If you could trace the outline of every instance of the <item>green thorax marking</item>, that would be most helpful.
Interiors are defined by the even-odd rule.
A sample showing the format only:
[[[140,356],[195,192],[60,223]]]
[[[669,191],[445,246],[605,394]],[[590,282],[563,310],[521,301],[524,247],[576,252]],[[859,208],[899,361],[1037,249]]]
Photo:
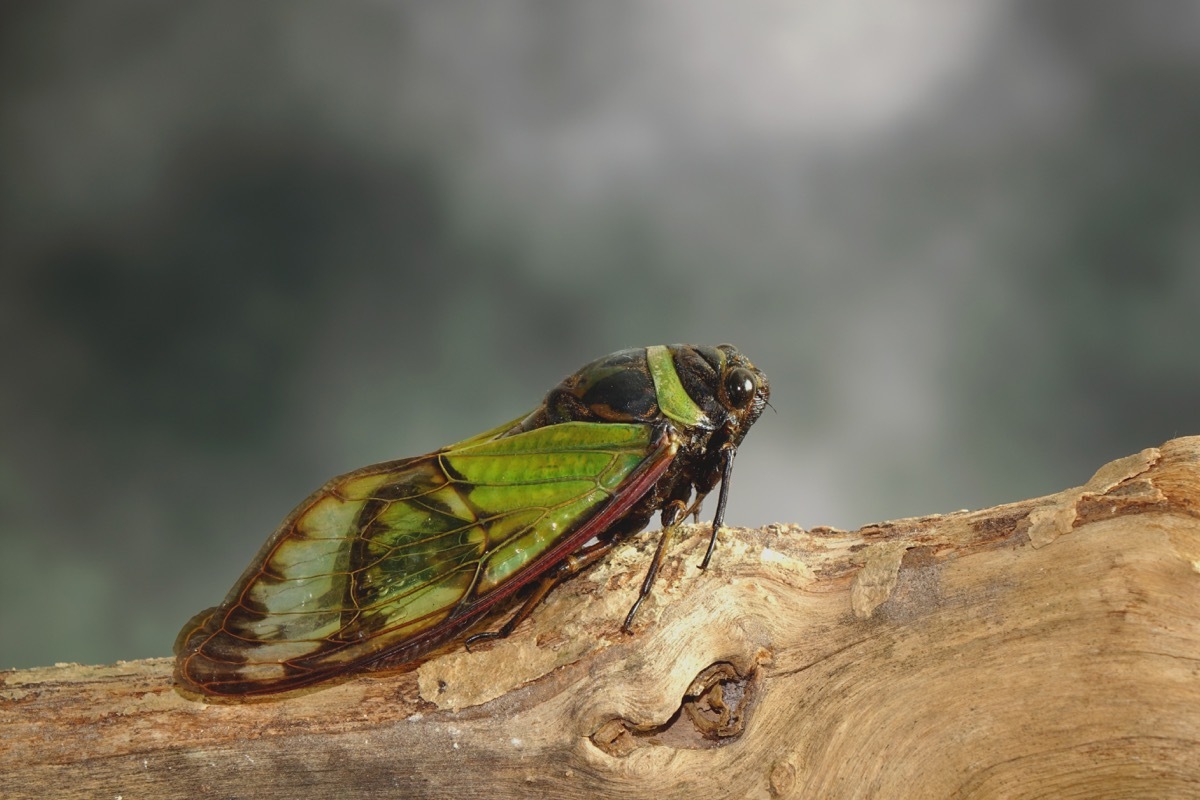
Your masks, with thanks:
[[[646,347],[648,365],[655,387],[658,403],[661,410],[669,419],[685,427],[698,426],[704,428],[712,428],[712,422],[704,412],[688,394],[681,382],[668,347],[660,345]]]

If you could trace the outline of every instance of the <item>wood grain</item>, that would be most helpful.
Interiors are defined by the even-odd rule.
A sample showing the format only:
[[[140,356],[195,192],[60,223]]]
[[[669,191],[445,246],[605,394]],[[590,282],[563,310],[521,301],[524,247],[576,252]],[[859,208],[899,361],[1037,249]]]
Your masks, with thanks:
[[[172,686],[169,658],[95,666],[68,665],[0,673],[0,795],[6,798],[389,797],[419,798],[620,797],[626,798],[1035,797],[1200,797],[1200,437],[1189,436],[1106,465],[1083,487],[995,508],[882,523],[851,532],[777,525],[756,530],[726,529],[710,569],[698,571],[708,529],[692,528],[674,548],[631,637],[618,632],[657,539],[652,531],[637,537],[592,570],[561,587],[508,639],[471,653],[457,646],[407,671],[371,674],[278,700],[214,704],[179,695]]]

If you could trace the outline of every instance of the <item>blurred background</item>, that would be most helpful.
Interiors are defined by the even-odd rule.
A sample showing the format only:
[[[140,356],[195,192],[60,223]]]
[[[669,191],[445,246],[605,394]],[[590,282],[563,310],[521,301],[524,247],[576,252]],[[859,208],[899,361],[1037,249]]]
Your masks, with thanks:
[[[735,343],[771,377],[773,406],[741,448],[727,519],[734,526],[780,521],[851,528],[877,520],[998,504],[1082,484],[1101,463],[1200,429],[1200,4],[1185,2],[833,2],[292,2],[165,4],[148,0],[49,0],[0,10],[0,331],[0,668],[164,656],[189,615],[219,601],[282,516],[330,476],[373,462],[425,452],[530,410],[557,381],[593,358],[624,347],[670,342]]]

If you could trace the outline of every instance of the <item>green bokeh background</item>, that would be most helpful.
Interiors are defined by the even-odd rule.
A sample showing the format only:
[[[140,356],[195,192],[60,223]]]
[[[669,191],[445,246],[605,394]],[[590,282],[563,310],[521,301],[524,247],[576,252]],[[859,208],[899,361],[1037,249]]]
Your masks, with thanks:
[[[855,526],[880,519],[991,505],[1080,484],[1102,462],[1200,429],[1200,18],[1196,4],[1075,2],[742,4],[297,2],[166,4],[144,0],[10,4],[0,14],[0,339],[5,365],[0,401],[0,668],[168,655],[175,632],[191,613],[218,601],[283,514],[329,476],[367,463],[423,452],[518,415],[585,361],[622,347],[680,341],[735,343],[771,376],[774,403],[740,453],[728,522]]]

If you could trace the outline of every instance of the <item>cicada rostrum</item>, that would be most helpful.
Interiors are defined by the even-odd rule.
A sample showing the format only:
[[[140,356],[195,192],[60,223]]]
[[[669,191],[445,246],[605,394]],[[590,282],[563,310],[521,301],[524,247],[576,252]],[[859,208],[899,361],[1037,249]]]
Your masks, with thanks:
[[[732,346],[670,345],[624,350],[590,363],[555,387],[531,414],[429,454],[362,468],[335,478],[300,504],[271,536],[220,606],[197,614],[178,635],[176,677],[181,688],[206,695],[243,696],[287,691],[357,670],[408,663],[462,633],[525,587],[525,602],[498,631],[477,634],[466,641],[506,636],[558,581],[596,561],[622,539],[644,528],[657,510],[664,528],[639,596],[625,621],[625,630],[650,588],[673,531],[718,483],[722,484],[704,567],[710,560],[723,517],[734,456],[745,434],[761,413],[770,393],[766,377]]]

